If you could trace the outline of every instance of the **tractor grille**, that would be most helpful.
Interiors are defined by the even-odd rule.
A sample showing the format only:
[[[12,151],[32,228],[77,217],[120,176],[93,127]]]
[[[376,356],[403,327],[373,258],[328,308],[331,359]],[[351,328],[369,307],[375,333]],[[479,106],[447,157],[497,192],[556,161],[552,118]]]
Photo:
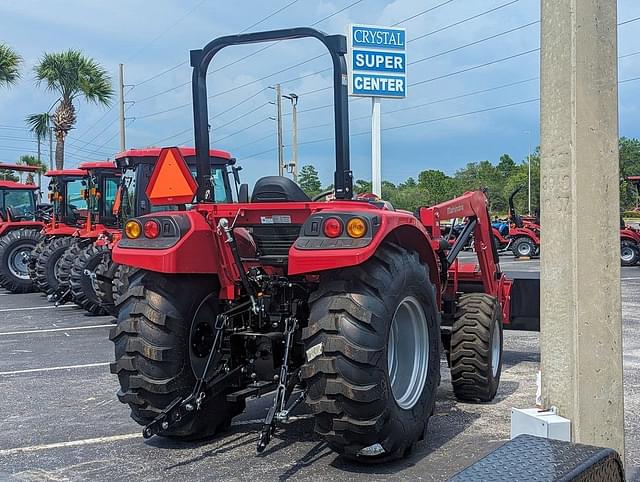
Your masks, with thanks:
[[[299,236],[301,226],[288,224],[286,225],[262,225],[250,227],[250,231],[256,244],[258,257],[284,257],[288,256],[289,249]]]

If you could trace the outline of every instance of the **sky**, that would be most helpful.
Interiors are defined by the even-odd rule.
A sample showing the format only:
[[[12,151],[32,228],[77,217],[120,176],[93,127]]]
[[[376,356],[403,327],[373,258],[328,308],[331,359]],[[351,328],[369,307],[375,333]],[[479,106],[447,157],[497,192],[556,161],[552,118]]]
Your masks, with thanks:
[[[539,142],[539,36],[540,0],[244,0],[232,2],[217,0],[112,0],[108,2],[81,0],[27,0],[20,2],[0,1],[0,40],[15,49],[24,59],[21,81],[13,88],[0,90],[0,161],[13,162],[22,154],[35,153],[36,145],[24,122],[26,115],[47,111],[57,96],[35,85],[33,68],[43,53],[79,49],[106,68],[117,91],[118,63],[124,63],[127,147],[193,145],[189,52],[224,34],[311,25],[328,33],[345,33],[350,22],[406,28],[408,93],[406,100],[382,99],[382,179],[397,183],[426,169],[441,169],[450,175],[470,162],[496,160],[505,152],[521,163]],[[334,169],[333,120],[330,60],[317,40],[308,39],[224,49],[211,63],[208,85],[212,146],[231,152],[243,167],[242,176],[251,184],[260,176],[277,174],[276,128],[273,84],[280,83],[284,94],[298,94],[299,165],[314,164],[324,185],[331,183]],[[78,122],[66,141],[66,167],[84,161],[111,158],[120,150],[117,96],[109,109],[77,101]],[[349,101],[351,140],[351,162],[355,179],[371,179],[370,115],[371,100],[354,98]],[[640,20],[619,26],[619,80],[640,78]],[[620,136],[640,137],[640,79],[619,84]],[[618,0],[618,22],[640,18],[640,1]],[[285,159],[291,159],[291,104],[283,99]],[[48,148],[42,158],[48,162]]]

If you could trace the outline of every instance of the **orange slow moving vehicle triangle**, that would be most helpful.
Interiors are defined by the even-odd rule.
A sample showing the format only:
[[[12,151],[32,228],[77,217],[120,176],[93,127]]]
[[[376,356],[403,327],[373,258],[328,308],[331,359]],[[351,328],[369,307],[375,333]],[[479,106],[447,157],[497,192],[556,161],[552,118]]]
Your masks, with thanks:
[[[162,149],[146,190],[147,197],[152,205],[187,204],[193,201],[198,186],[180,152],[177,147],[171,147]]]

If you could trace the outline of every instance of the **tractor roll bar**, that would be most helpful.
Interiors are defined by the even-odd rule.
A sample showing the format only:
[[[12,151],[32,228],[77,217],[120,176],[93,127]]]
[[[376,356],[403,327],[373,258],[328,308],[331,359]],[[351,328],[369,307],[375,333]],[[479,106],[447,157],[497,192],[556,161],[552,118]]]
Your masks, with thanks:
[[[336,167],[334,181],[336,199],[352,199],[353,183],[349,154],[349,128],[346,54],[347,44],[345,35],[328,35],[311,27],[294,28],[234,35],[220,37],[210,42],[203,49],[190,51],[190,63],[193,68],[192,77],[192,87],[197,174],[198,189],[197,194],[197,202],[211,202],[211,179],[209,157],[209,131],[206,77],[209,64],[215,55],[222,49],[229,46],[303,38],[316,38],[326,47],[332,57],[333,71],[335,141]]]

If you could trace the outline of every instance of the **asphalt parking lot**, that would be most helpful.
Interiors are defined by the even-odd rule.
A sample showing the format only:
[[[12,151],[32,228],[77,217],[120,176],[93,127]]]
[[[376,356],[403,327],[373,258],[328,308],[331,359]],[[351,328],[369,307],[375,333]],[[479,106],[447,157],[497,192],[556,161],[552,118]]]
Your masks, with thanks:
[[[313,423],[303,406],[299,407],[294,421],[278,431],[267,450],[261,455],[256,454],[257,431],[269,405],[269,397],[250,402],[246,413],[236,419],[230,432],[214,440],[197,444],[178,443],[155,437],[145,441],[140,434],[140,427],[129,418],[129,410],[116,399],[117,379],[109,373],[108,364],[114,357],[108,335],[111,322],[109,317],[91,317],[71,306],[54,308],[40,294],[16,295],[0,294],[0,480],[216,480],[444,480],[509,439],[510,408],[534,406],[536,388],[535,383],[539,362],[538,337],[535,333],[510,332],[505,335],[504,368],[499,392],[495,402],[480,405],[457,403],[453,397],[445,361],[442,365],[442,383],[439,389],[436,412],[430,424],[428,440],[408,459],[391,465],[366,466],[350,463],[335,455],[313,432]],[[640,479],[640,267],[622,269],[626,429],[626,462],[628,481]],[[504,271],[537,271],[538,261],[517,261],[505,256],[502,262]]]

